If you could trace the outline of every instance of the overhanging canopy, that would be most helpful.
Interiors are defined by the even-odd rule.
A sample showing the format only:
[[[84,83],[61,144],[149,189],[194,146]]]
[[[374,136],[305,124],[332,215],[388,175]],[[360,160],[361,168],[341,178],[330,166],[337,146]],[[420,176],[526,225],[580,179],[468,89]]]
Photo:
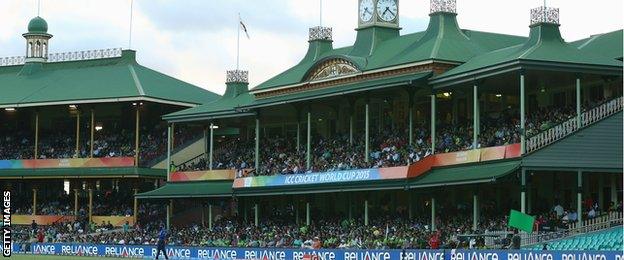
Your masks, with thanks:
[[[428,173],[411,181],[409,185],[410,188],[417,188],[443,186],[459,185],[491,182],[503,177],[515,171],[520,167],[521,161],[518,160],[498,162],[484,164],[482,163],[465,166],[447,167],[434,169]]]
[[[55,168],[33,169],[12,169],[0,170],[0,179],[60,179],[83,178],[166,178],[166,171],[162,169],[141,168],[131,167],[113,167],[105,168],[99,167],[97,168]]]
[[[196,198],[219,197],[232,197],[232,181],[200,181],[198,182],[169,182],[164,186],[149,192],[141,193],[136,195],[136,198],[141,199],[160,199],[183,198]]]
[[[406,179],[395,179],[393,180],[363,181],[349,182],[340,182],[319,184],[301,185],[264,187],[260,188],[245,188],[237,189],[234,191],[237,196],[258,196],[281,195],[309,194],[318,193],[346,192],[363,191],[407,189],[408,184]]]

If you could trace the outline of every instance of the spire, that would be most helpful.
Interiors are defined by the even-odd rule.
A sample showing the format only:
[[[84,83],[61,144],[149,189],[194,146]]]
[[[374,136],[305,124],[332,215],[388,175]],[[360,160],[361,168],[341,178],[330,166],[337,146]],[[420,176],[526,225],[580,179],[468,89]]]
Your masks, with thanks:
[[[238,70],[228,70],[226,73],[226,90],[223,96],[225,98],[233,98],[238,96],[243,93],[248,92],[248,71]]]
[[[52,38],[52,35],[47,33],[48,29],[48,25],[46,21],[38,16],[32,19],[31,19],[28,25],[28,32],[22,35],[26,40],[27,47],[26,50],[26,63],[33,62],[45,62],[48,57],[48,43],[50,38]]]

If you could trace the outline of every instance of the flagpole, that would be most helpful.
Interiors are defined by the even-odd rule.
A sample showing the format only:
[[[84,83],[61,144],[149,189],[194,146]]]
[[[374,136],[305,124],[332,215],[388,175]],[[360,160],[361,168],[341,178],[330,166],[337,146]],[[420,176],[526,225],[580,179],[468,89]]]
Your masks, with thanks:
[[[239,66],[240,48],[240,35],[241,19],[240,14],[239,12],[238,17],[239,19],[237,25],[237,60],[236,69],[239,70]]]
[[[38,8],[37,12],[37,16],[40,16],[40,0],[37,1]]]
[[[319,26],[323,27],[322,26],[322,13],[323,9],[322,0],[318,1],[320,2],[320,6],[319,11],[320,9],[319,16]]]
[[[129,32],[129,36],[128,49],[131,49],[132,39],[132,32],[133,14],[133,0],[129,0],[131,1],[130,12],[130,17]]]

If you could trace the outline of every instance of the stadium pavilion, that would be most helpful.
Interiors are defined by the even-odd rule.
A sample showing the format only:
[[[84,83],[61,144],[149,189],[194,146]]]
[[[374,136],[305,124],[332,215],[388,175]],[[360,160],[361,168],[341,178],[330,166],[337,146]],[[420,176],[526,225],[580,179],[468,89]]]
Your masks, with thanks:
[[[289,207],[296,222],[309,224],[316,218],[336,216],[361,218],[366,226],[374,216],[393,214],[430,219],[434,231],[437,218],[460,204],[468,208],[475,229],[484,211],[508,212],[512,208],[528,213],[547,211],[558,204],[577,212],[586,212],[582,202],[594,201],[603,209],[622,200],[622,30],[595,35],[575,42],[566,42],[560,35],[559,9],[544,6],[531,10],[528,36],[515,36],[464,29],[458,24],[455,1],[432,0],[429,25],[425,31],[401,34],[398,0],[385,8],[372,8],[378,1],[359,1],[358,33],[352,46],[337,48],[332,46],[332,28],[316,27],[310,29],[308,51],[299,63],[250,90],[247,71],[227,71],[226,93],[218,100],[167,115],[169,143],[176,136],[171,129],[184,125],[206,127],[205,150],[194,154],[170,153],[168,183],[159,189],[139,194],[137,198],[170,201],[167,220],[188,223],[191,215],[210,227],[217,216],[238,215],[256,224]],[[426,152],[422,156],[401,154],[378,164],[380,149],[373,144],[388,135],[404,135],[404,146],[421,146]],[[363,160],[359,165],[324,167],[337,155],[323,149],[332,145],[356,151],[348,160]],[[536,125],[535,117],[569,106],[568,116],[558,121]],[[303,171],[275,169],[274,163],[292,155],[297,158],[284,163]],[[500,123],[507,117],[514,118],[510,127],[487,129],[488,125]],[[462,138],[448,134],[450,125],[462,125]],[[506,131],[510,137],[501,142],[486,142],[486,138],[502,137]],[[286,148],[277,151],[271,148],[276,139],[284,143]],[[246,144],[248,149],[240,154],[225,153]],[[235,166],[225,167],[223,161],[236,161]],[[249,153],[251,160],[238,159]]]
[[[13,191],[13,225],[30,224],[33,220],[42,225],[71,220],[81,216],[99,224],[104,222],[119,226],[127,221],[131,224],[137,220],[137,201],[132,199],[135,193],[152,190],[167,178],[165,167],[153,167],[164,160],[166,142],[160,140],[167,135],[161,120],[162,115],[215,100],[218,95],[137,64],[135,50],[109,49],[59,53],[49,53],[52,35],[48,33],[48,24],[42,17],[35,17],[28,23],[28,32],[23,34],[26,41],[26,56],[0,59],[0,136],[0,182],[3,188]]]

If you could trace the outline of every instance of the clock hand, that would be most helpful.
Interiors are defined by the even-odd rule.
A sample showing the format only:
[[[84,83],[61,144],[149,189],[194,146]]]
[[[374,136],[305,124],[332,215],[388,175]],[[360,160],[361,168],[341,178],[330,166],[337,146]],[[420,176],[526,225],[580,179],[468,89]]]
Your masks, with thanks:
[[[386,8],[382,14],[383,17],[386,13],[387,12],[389,11],[389,7],[386,7]]]
[[[393,15],[397,15],[395,13],[390,10],[387,10]]]

